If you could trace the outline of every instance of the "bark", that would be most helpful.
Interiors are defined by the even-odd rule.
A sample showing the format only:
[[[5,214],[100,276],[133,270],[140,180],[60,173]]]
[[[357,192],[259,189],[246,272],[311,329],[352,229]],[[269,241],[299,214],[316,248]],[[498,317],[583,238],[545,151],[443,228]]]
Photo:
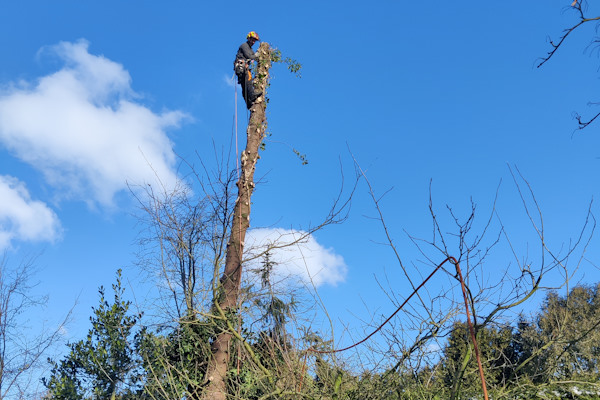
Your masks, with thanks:
[[[237,184],[238,192],[227,251],[224,271],[218,289],[214,294],[214,300],[215,308],[221,316],[229,315],[228,311],[235,310],[238,303],[242,271],[242,257],[246,232],[250,224],[250,213],[251,197],[255,185],[253,180],[256,164],[259,157],[258,153],[259,147],[264,137],[266,128],[266,104],[265,99],[268,82],[269,70],[271,66],[271,50],[268,44],[263,41],[258,50],[259,56],[255,80],[255,89],[264,93],[252,106],[247,131],[247,143],[246,148],[241,155],[241,167],[240,176]],[[226,400],[226,375],[229,362],[232,336],[231,329],[226,329],[217,335],[212,345],[212,356],[207,369],[207,384],[202,395],[202,399],[221,400]]]

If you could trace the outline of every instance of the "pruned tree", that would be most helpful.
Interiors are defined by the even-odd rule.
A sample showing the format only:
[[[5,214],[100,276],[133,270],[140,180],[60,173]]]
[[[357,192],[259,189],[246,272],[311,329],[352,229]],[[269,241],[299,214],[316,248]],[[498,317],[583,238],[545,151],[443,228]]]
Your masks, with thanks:
[[[251,197],[255,187],[254,178],[255,167],[259,157],[258,151],[266,133],[266,98],[271,62],[271,49],[268,43],[262,42],[258,50],[258,64],[256,68],[255,86],[257,90],[263,93],[262,97],[252,105],[249,123],[247,129],[247,141],[246,148],[241,155],[240,175],[237,183],[238,193],[234,209],[230,234],[228,239],[225,265],[221,279],[213,281],[213,291],[214,309],[223,322],[222,331],[218,333],[212,344],[212,355],[206,375],[207,379],[207,386],[203,393],[203,399],[220,400],[225,400],[227,391],[226,384],[227,369],[230,358],[231,341],[236,331],[231,319],[238,305],[242,273],[242,263],[246,231],[250,225]]]
[[[282,57],[280,52],[263,42],[259,49],[260,56],[254,72],[257,87],[264,95],[252,106],[247,131],[247,145],[242,153],[239,171],[228,169],[229,162],[223,163],[224,157],[217,157],[216,171],[206,167],[205,160],[201,160],[201,170],[186,159],[181,164],[189,168],[190,173],[174,187],[144,186],[131,188],[142,209],[140,221],[142,225],[139,263],[160,290],[145,314],[151,324],[142,356],[147,374],[147,393],[162,399],[185,396],[191,399],[262,395],[293,392],[302,374],[302,357],[292,335],[285,329],[296,304],[291,290],[283,294],[271,281],[269,262],[263,264],[263,273],[252,273],[251,268],[272,252],[307,241],[314,232],[328,225],[342,222],[346,217],[358,178],[349,193],[342,187],[330,210],[320,222],[305,229],[271,238],[265,243],[245,244],[246,233],[250,225],[250,206],[255,184],[254,174],[260,150],[264,151],[267,124],[265,112],[268,101],[266,94],[271,63],[284,62],[291,72],[298,74],[300,66],[295,60]],[[258,284],[256,278],[259,274],[262,278]]]

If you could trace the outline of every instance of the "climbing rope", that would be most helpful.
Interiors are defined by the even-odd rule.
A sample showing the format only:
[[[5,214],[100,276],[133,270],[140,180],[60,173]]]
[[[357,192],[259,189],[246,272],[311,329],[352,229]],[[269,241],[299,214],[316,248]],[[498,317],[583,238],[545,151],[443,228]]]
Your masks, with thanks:
[[[312,348],[307,349],[307,354],[310,352],[320,354],[332,354],[342,352],[356,347],[365,342],[382,329],[407,303],[426,283],[445,263],[449,261],[454,264],[457,272],[457,276],[460,281],[465,305],[466,317],[472,342],[473,344],[479,371],[484,396],[484,400],[488,400],[488,396],[486,383],[484,375],[475,333],[475,330],[471,321],[469,308],[466,288],[458,260],[449,255],[445,260],[438,265],[431,273],[405,300],[390,316],[371,333],[359,341],[349,346],[340,349],[326,350],[319,350]],[[306,357],[305,362],[300,383],[300,389],[302,386],[302,382],[306,365]]]
[[[235,72],[232,79],[234,90],[234,110],[235,142],[235,147],[236,153],[235,151],[236,157],[235,155],[236,163],[237,178],[239,181],[239,160],[238,156],[239,152],[238,147],[238,102],[237,85],[235,81]]]

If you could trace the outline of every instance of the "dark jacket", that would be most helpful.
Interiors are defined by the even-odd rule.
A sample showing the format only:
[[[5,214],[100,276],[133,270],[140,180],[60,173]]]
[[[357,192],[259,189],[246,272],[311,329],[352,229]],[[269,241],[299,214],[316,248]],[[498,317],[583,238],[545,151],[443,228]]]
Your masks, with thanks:
[[[239,48],[236,57],[236,59],[252,60],[256,60],[257,58],[250,45],[249,42],[244,42]]]

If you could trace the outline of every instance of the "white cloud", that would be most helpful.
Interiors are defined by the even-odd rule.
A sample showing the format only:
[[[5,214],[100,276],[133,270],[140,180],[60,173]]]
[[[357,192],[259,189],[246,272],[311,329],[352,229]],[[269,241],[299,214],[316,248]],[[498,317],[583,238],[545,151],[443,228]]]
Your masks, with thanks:
[[[43,202],[32,200],[28,191],[23,183],[12,177],[8,176],[0,176],[0,249],[3,250],[10,247],[12,240],[41,241],[53,241],[59,238],[62,232],[57,215],[49,208]]]
[[[158,179],[169,188],[177,179],[174,169],[176,158],[165,130],[178,126],[185,115],[178,111],[157,114],[134,100],[140,97],[131,89],[131,77],[123,66],[102,56],[88,53],[88,43],[82,40],[75,43],[63,42],[44,50],[58,56],[65,64],[59,71],[43,77],[33,84],[21,83],[12,86],[0,94],[0,143],[21,159],[41,171],[49,183],[60,192],[59,197],[72,197],[84,200],[92,204],[111,205],[115,194],[126,187],[126,182],[156,184]]]
[[[336,254],[332,248],[326,248],[317,242],[314,236],[309,235],[299,243],[271,250],[271,258],[276,264],[273,270],[276,280],[292,277],[300,278],[306,285],[312,281],[316,287],[326,284],[335,285],[344,281],[347,273],[347,267],[342,256]],[[249,257],[263,252],[270,245],[276,243],[280,246],[294,242],[308,234],[303,231],[280,229],[253,229],[248,231],[245,244]],[[250,268],[259,266],[262,260],[258,259],[250,263]]]

